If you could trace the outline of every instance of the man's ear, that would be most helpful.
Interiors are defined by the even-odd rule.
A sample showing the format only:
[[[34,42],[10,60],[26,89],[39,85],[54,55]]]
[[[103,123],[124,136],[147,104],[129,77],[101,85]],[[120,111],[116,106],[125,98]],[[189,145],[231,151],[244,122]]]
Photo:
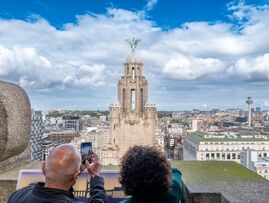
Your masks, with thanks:
[[[45,173],[46,163],[44,160],[42,163],[42,173],[45,177]]]
[[[79,169],[73,176],[73,180],[75,183],[77,179],[81,172]]]

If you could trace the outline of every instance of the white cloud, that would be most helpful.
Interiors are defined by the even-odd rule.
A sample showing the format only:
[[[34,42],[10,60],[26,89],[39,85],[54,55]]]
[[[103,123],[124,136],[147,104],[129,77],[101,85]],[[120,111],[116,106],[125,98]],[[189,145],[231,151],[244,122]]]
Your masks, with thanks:
[[[234,65],[230,67],[227,71],[230,75],[236,75],[242,77],[243,79],[250,80],[269,80],[269,53],[266,53],[266,54],[253,58],[251,57],[247,59],[246,58],[242,58],[238,59]]]
[[[181,55],[179,55],[175,58],[173,58],[166,63],[163,72],[169,75],[174,78],[182,80],[190,80],[198,78],[203,76],[207,76],[211,74],[218,73],[222,71],[224,66],[222,62],[220,60],[211,58],[200,58],[188,57]]]
[[[145,65],[144,70],[148,75],[156,75],[156,82],[160,76],[160,72],[165,74],[165,77],[183,80],[193,80],[208,76],[212,78],[220,74],[228,77],[237,75],[254,80],[258,75],[262,75],[264,79],[268,80],[267,55],[269,51],[269,10],[268,6],[258,7],[239,4],[237,5],[230,5],[229,9],[234,20],[232,23],[216,22],[192,22],[186,23],[179,27],[165,31],[147,18],[143,11],[133,12],[122,9],[109,8],[105,14],[97,14],[93,13],[77,16],[77,22],[65,24],[61,30],[55,28],[44,19],[40,18],[34,21],[10,20],[0,19],[0,78],[13,81],[32,88],[53,88],[69,86],[79,87],[92,86],[102,86],[113,83],[118,80],[118,76],[124,72],[122,64],[130,51],[128,45],[123,41],[127,38],[135,37],[143,40],[137,51]],[[157,1],[147,1],[148,8],[153,8]],[[240,27],[236,26],[240,20]]]
[[[10,49],[4,47],[0,45],[0,76],[5,77],[17,77],[19,84],[22,84],[24,86],[27,84],[31,84],[31,87],[34,87],[34,84],[39,85],[35,81],[29,82],[31,79],[39,81],[39,84],[43,83],[43,84],[47,83],[46,80],[51,80],[55,79],[50,74],[53,70],[51,62],[47,58],[43,56],[38,54],[34,48],[30,47],[14,47]]]
[[[57,86],[61,87],[67,85],[73,85],[78,87],[83,86],[98,86],[104,84],[107,74],[105,72],[106,66],[102,64],[93,64],[92,66],[86,65],[80,65],[81,61],[63,61],[60,63],[55,59],[53,64],[45,57],[37,53],[37,52],[34,48],[22,47],[15,47],[10,49],[0,46],[0,76],[5,77],[16,77],[19,84],[24,87],[33,88],[46,88],[52,86]]]
[[[261,102],[261,104],[265,106],[265,107],[269,107],[269,99],[263,99]]]
[[[73,85],[78,87],[85,86],[99,86],[104,84],[104,78],[106,78],[106,74],[105,72],[106,66],[102,64],[96,64],[92,66],[84,65],[83,65],[79,67],[75,74],[70,75],[66,75],[63,81],[63,84],[66,85]]]
[[[29,81],[27,77],[28,76],[22,76],[20,77],[18,82],[20,86],[24,87],[28,87],[32,88],[35,87],[36,83],[35,81]]]
[[[268,14],[269,5],[249,5],[244,2],[245,1],[240,1],[238,4],[236,1],[232,1],[232,2],[228,4],[228,10],[232,12],[232,15],[228,16],[232,19],[238,22],[248,25],[255,23],[260,20],[260,17],[264,15],[267,16]]]
[[[156,4],[157,4],[158,0],[148,0],[148,1],[145,8],[146,8],[147,11],[149,11],[153,9]]]

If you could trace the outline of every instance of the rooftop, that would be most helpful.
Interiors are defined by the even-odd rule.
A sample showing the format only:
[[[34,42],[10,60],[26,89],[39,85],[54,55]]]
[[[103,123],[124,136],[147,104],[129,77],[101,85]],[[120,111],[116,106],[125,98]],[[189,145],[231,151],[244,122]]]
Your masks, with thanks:
[[[131,52],[131,54],[127,57],[126,62],[127,63],[141,63],[141,62],[137,54],[135,53],[137,52]]]
[[[240,138],[242,137],[236,138],[227,138],[229,137],[221,138],[206,138],[204,137],[205,133],[201,132],[194,132],[196,133],[192,133],[187,137],[197,142],[212,142],[217,141],[224,142],[233,141],[231,142],[244,141],[269,141],[269,140],[262,138],[253,138],[255,137],[251,138],[247,137],[248,138]]]

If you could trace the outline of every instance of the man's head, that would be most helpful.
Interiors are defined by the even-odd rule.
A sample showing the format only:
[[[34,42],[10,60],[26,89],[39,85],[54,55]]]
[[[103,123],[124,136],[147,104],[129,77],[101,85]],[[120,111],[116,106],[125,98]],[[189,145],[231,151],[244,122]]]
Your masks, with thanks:
[[[154,198],[164,193],[168,190],[171,183],[171,167],[164,154],[155,148],[147,146],[134,146],[128,150],[121,160],[120,178],[119,180],[122,185],[124,191],[126,195],[130,195],[137,199],[149,199]]]
[[[42,171],[45,177],[45,180],[46,184],[52,185],[65,185],[68,187],[70,187],[75,184],[77,178],[80,173],[81,160],[81,156],[78,150],[75,145],[69,144],[64,144],[58,146],[49,153],[46,163],[43,163],[42,167]]]

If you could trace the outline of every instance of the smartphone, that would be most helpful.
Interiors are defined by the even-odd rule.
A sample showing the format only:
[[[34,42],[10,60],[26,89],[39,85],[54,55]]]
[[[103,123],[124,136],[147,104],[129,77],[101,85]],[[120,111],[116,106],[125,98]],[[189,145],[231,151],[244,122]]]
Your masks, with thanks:
[[[86,159],[87,160],[91,163],[92,149],[92,142],[82,142],[80,148],[81,146],[81,152],[82,162],[84,165]]]

